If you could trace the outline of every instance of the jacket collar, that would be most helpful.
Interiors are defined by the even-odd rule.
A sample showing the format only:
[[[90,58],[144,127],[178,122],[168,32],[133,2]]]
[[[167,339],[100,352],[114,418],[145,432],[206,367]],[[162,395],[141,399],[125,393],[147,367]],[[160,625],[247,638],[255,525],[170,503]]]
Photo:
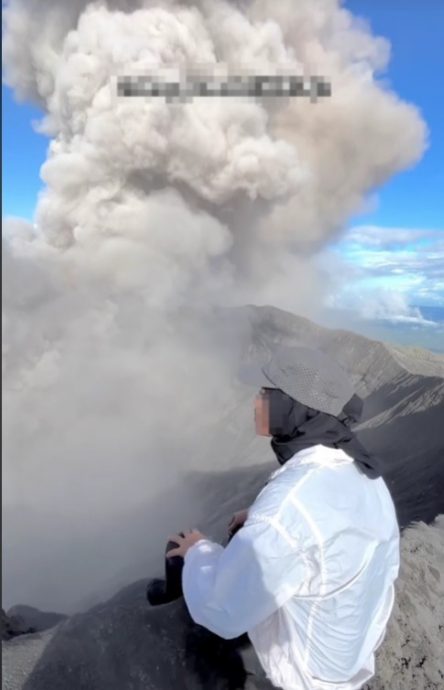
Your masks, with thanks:
[[[282,466],[272,474],[272,478],[276,476],[287,469],[301,465],[315,464],[321,466],[325,466],[329,467],[353,463],[354,459],[342,450],[325,446],[321,444],[318,444],[299,451]]]
[[[332,448],[321,444],[316,445],[299,451],[287,462],[292,462],[296,464],[305,464],[313,462],[320,464],[327,465],[349,463],[354,462],[354,459],[341,449]]]

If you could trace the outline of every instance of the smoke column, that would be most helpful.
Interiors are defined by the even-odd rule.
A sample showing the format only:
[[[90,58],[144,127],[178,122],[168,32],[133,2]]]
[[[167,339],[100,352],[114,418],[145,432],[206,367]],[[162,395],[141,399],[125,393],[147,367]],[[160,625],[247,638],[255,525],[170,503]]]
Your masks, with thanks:
[[[232,354],[205,331],[203,315],[217,306],[270,303],[314,318],[337,278],[317,261],[317,254],[338,236],[348,217],[359,209],[367,193],[420,158],[427,138],[424,124],[414,106],[403,103],[378,78],[389,61],[389,45],[332,0],[262,0],[239,2],[208,0],[197,2],[109,0],[11,0],[4,11],[4,73],[18,98],[36,101],[47,113],[38,127],[51,138],[46,161],[40,172],[46,187],[38,201],[34,226],[19,219],[6,219],[3,242],[4,298],[4,494],[4,606],[19,602],[72,613],[106,584],[146,576],[147,563],[161,563],[162,542],[171,531],[192,526],[199,513],[187,488],[187,473],[198,468],[212,473],[223,463],[223,433],[210,457],[202,453],[202,434],[232,409]],[[157,69],[212,71],[222,64],[232,75],[244,68],[259,74],[276,74],[281,68],[299,75],[321,75],[332,83],[332,98],[307,99],[196,98],[187,104],[116,96],[119,76],[151,74]]]

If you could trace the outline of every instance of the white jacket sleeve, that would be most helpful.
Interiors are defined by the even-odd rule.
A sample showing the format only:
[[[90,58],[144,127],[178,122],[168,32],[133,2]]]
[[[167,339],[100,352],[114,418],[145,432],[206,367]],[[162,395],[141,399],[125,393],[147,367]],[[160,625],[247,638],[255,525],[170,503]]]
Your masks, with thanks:
[[[225,548],[208,540],[200,540],[186,552],[182,578],[184,596],[190,614],[194,621],[225,639],[235,638],[250,630],[271,615],[303,587],[307,575],[303,559],[294,544],[289,542],[284,533],[268,522],[255,518],[246,522],[243,528],[239,530]]]

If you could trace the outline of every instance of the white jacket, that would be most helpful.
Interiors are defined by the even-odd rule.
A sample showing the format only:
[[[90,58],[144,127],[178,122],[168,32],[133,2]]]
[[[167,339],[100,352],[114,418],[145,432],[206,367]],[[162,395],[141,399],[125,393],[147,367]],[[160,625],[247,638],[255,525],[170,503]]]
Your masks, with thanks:
[[[185,600],[193,620],[223,638],[230,639],[247,632],[269,680],[284,690],[356,690],[374,675],[374,652],[382,641],[394,601],[394,584],[399,568],[399,531],[393,502],[383,479],[369,479],[358,470],[352,459],[343,451],[317,445],[299,452],[273,474],[250,508],[246,523],[225,548],[208,540],[199,540],[186,554],[182,579]]]

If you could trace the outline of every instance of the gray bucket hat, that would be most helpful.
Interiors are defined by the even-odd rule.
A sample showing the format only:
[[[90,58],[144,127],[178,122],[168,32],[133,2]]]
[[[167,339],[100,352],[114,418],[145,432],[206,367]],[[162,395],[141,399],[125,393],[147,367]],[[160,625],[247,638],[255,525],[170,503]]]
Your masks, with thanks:
[[[338,417],[347,403],[356,392],[348,376],[335,360],[320,350],[301,346],[288,347],[280,345],[273,353],[265,354],[242,362],[238,374],[240,381],[246,384],[258,387],[278,388],[294,399],[313,409]]]

